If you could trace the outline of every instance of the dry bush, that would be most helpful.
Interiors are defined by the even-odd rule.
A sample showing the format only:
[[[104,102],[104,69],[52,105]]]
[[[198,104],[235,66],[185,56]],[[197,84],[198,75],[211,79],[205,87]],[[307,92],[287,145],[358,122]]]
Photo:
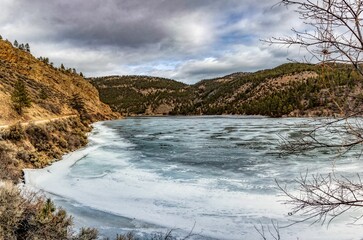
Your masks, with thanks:
[[[85,132],[86,131],[90,131],[92,129],[89,125],[89,124],[86,123],[81,121],[77,118],[72,118],[74,119],[69,119],[68,122],[72,128],[77,129],[78,129]]]
[[[54,114],[58,114],[57,115],[61,114],[61,109],[58,105],[53,103],[49,101],[46,101],[42,100],[38,102],[38,105],[41,107]]]
[[[63,149],[67,149],[68,147],[68,142],[63,138],[61,137],[57,139],[57,143],[59,147]]]
[[[10,180],[14,182],[16,182],[20,179],[22,175],[20,170],[18,168],[18,162],[12,156],[12,150],[3,143],[0,143],[0,179],[5,180]]]
[[[17,123],[17,124],[10,126],[8,130],[3,131],[2,136],[2,138],[3,140],[18,141],[22,140],[25,136],[24,130],[20,123]]]
[[[18,188],[11,184],[7,183],[0,186],[0,239],[5,240],[24,240],[64,240],[88,240],[97,239],[98,233],[96,229],[90,228],[84,228],[76,235],[73,234],[72,225],[72,220],[64,210],[56,208],[51,200],[37,196],[33,193],[22,193]]]
[[[78,119],[75,118],[69,119],[64,123],[59,125],[57,121],[53,123],[54,126],[59,132],[57,140],[57,143],[59,147],[64,148],[71,151],[83,146],[87,144],[88,142],[87,138],[86,133],[90,131],[91,129],[92,128],[87,125],[86,125]],[[67,125],[65,127],[64,124],[65,124]]]
[[[71,120],[68,119],[66,120],[62,120],[64,121],[57,120],[50,123],[59,131],[62,132],[68,131],[68,127],[69,123],[67,123]]]
[[[29,194],[25,197],[21,194],[19,189],[10,184],[6,184],[0,187],[0,235],[5,239],[66,239],[68,233],[68,229],[72,223],[70,219],[63,210],[56,210],[50,200],[45,201],[44,199],[38,198],[33,194]]]
[[[0,187],[0,233],[1,239],[17,239],[16,234],[17,229],[18,229],[24,213],[24,205],[25,201],[20,195],[18,190],[7,183],[6,185]]]
[[[80,233],[75,236],[71,239],[74,240],[93,240],[98,238],[98,233],[97,229],[91,228],[81,228]]]
[[[26,130],[27,137],[28,139],[35,148],[39,151],[46,151],[50,149],[51,148],[50,143],[51,136],[49,132],[44,126],[34,125],[30,125]]]
[[[69,150],[73,150],[85,145],[86,143],[87,145],[87,138],[84,136],[80,134],[75,133],[67,136],[65,136],[65,140],[67,141]]]
[[[117,235],[116,238],[116,240],[136,240],[136,239],[133,233],[129,232],[129,233],[121,235]]]
[[[16,153],[16,159],[17,159],[26,163],[33,163],[37,161],[37,157],[36,154],[28,151],[22,150],[21,150]]]

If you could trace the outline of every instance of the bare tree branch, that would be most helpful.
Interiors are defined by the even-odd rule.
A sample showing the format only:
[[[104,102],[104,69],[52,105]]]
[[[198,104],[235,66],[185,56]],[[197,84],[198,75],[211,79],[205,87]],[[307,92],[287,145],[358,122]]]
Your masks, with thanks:
[[[254,227],[255,229],[263,240],[267,240],[269,239],[268,236],[275,240],[281,240],[280,229],[280,228],[277,221],[271,220],[271,223],[272,227],[268,225],[263,225],[260,221],[259,227],[255,225]],[[267,226],[268,235],[265,231],[265,226]]]
[[[292,29],[293,36],[281,37],[274,37],[263,41],[267,43],[284,45],[288,47],[296,45],[304,49],[325,68],[337,63],[342,63],[353,69],[359,74],[359,78],[363,81],[363,39],[362,26],[363,1],[359,0],[280,0],[276,6],[292,7],[306,26],[306,30]],[[301,217],[292,224],[309,220],[314,223],[329,224],[336,218],[353,209],[363,209],[363,184],[360,176],[353,180],[343,176],[338,176],[334,173],[323,175],[318,174],[310,176],[307,171],[294,181],[297,186],[292,192],[276,181],[279,188],[287,198],[285,203],[293,206],[289,215],[297,215]],[[281,146],[282,154],[299,154],[320,149],[328,149],[335,153],[337,157],[352,151],[363,153],[363,120],[359,117],[363,116],[363,111],[358,111],[348,116],[339,105],[339,102],[334,99],[334,95],[331,95],[332,100],[340,110],[344,117],[337,119],[331,119],[324,122],[314,123],[315,127],[301,131],[298,138],[281,137],[282,141]],[[260,229],[259,234],[265,236],[264,228]],[[363,217],[363,213],[355,218],[356,221]]]
[[[304,0],[281,0],[277,6],[293,7],[295,11],[308,28],[307,30],[303,30],[291,29],[295,36],[281,37],[274,37],[262,41],[272,44],[280,44],[290,46],[297,45],[306,49],[319,61],[348,63],[352,64],[359,73],[363,76],[363,72],[360,66],[363,62],[361,55],[363,48],[363,38],[361,30],[362,26],[361,22],[363,9],[362,2],[355,0],[322,0],[318,1]]]
[[[359,176],[358,181],[353,181],[343,177],[337,177],[333,174],[323,175],[314,175],[308,180],[308,173],[295,180],[298,185],[297,193],[293,194],[288,190],[286,186],[281,186],[279,182],[276,181],[279,188],[288,198],[285,203],[293,206],[289,215],[300,215],[304,219],[295,221],[293,224],[309,220],[314,219],[314,223],[318,222],[330,224],[332,220],[353,208],[359,208],[363,207],[363,186]]]

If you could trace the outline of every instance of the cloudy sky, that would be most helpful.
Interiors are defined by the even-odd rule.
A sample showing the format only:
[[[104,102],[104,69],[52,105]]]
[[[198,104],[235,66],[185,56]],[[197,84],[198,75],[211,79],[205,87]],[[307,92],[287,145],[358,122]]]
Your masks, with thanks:
[[[274,67],[287,61],[287,58],[297,58],[299,51],[277,46],[269,46],[259,40],[275,36],[288,36],[292,27],[299,28],[301,24],[292,11],[283,7],[272,7],[279,0],[81,0],[0,0],[0,35],[12,42],[16,39],[22,43],[29,43],[33,54],[38,57],[43,56],[47,57],[58,66],[62,63],[67,67],[75,68],[88,76],[121,75],[127,74],[150,75],[171,78],[188,83],[241,71],[252,71]]]

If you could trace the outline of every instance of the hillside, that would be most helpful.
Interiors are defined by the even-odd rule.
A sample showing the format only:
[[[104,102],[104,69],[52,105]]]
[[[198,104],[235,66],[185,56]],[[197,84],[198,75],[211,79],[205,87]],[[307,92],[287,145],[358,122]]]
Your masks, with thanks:
[[[78,149],[87,143],[87,133],[91,130],[89,123],[98,120],[105,120],[121,116],[113,112],[109,106],[100,101],[98,92],[95,87],[74,71],[70,71],[63,68],[57,68],[42,59],[36,59],[29,51],[13,47],[11,42],[0,40],[0,180],[10,180],[17,183],[22,175],[22,169],[43,167],[56,160],[61,158],[63,154]],[[14,93],[20,93],[28,99],[23,101],[28,103],[19,110],[17,101]]]
[[[47,118],[53,118],[59,116],[76,114],[78,112],[70,106],[73,95],[78,95],[84,103],[84,107],[90,120],[108,119],[116,116],[109,107],[100,101],[98,91],[91,84],[78,74],[56,68],[46,62],[38,60],[28,52],[14,47],[7,41],[0,40],[0,107],[1,111],[0,118],[0,125],[10,124],[20,121],[24,121],[37,120]],[[17,80],[21,80],[25,85],[32,103],[30,107],[25,109],[24,114],[20,115],[15,111],[11,98]]]
[[[237,73],[219,78],[201,81],[193,85],[186,85],[172,80],[152,77],[139,76],[107,77],[90,80],[100,91],[101,100],[108,104],[115,110],[124,115],[158,115],[162,114],[185,115],[242,114],[275,116],[320,116],[343,115],[361,109],[360,103],[362,84],[358,76],[348,65],[320,65],[289,63],[274,68],[251,73]]]
[[[140,114],[153,115],[163,115],[168,114],[177,107],[183,107],[180,105],[192,98],[191,92],[188,85],[173,80],[162,78],[143,76],[108,76],[110,77],[91,78],[90,80],[96,87],[99,90],[102,101],[110,105],[112,109],[126,115],[136,115]]]

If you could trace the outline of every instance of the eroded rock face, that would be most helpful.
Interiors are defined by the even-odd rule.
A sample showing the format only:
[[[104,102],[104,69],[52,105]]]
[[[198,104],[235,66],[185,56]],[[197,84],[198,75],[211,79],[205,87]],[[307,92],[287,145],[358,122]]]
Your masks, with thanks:
[[[169,104],[163,103],[159,105],[154,109],[152,106],[148,106],[148,107],[145,112],[146,115],[168,115],[172,112],[175,107],[176,106]]]

